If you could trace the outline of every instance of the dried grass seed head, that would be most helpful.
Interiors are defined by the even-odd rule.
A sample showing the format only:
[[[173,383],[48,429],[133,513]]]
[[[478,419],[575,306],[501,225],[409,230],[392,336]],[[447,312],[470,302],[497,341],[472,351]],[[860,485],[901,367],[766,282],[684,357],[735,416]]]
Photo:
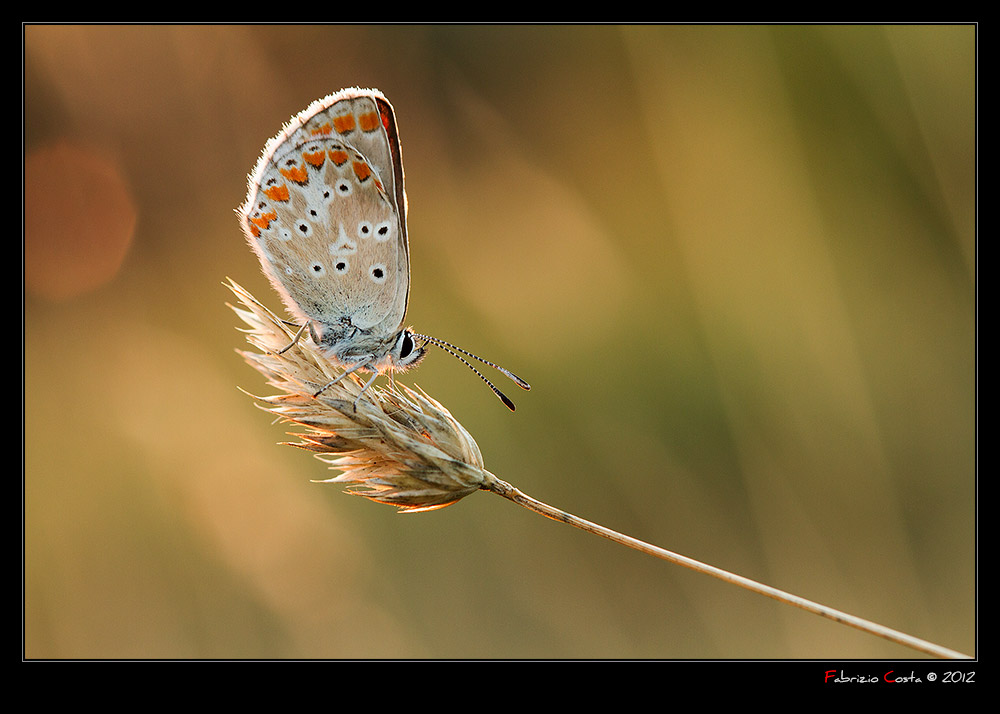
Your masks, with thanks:
[[[480,449],[468,431],[437,401],[423,393],[394,382],[395,391],[371,386],[358,401],[364,383],[355,373],[327,387],[317,398],[316,391],[340,375],[341,370],[322,355],[309,340],[300,339],[286,351],[298,328],[276,316],[232,280],[227,284],[241,303],[231,308],[249,326],[243,330],[257,351],[239,351],[243,358],[263,375],[281,393],[265,397],[255,396],[261,406],[279,419],[306,427],[304,432],[294,434],[300,441],[288,444],[313,452],[341,474],[320,482],[343,484],[350,493],[399,507],[400,511],[413,512],[437,509],[451,504],[476,491],[488,487],[496,478],[485,469]]]

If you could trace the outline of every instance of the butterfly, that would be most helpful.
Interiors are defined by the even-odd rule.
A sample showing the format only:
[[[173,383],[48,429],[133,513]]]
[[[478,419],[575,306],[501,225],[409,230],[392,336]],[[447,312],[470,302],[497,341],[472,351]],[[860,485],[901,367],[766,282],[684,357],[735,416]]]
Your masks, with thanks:
[[[409,250],[406,226],[407,205],[399,134],[394,109],[382,93],[374,89],[348,88],[315,101],[284,125],[283,129],[268,141],[248,181],[248,196],[238,211],[241,226],[265,273],[299,327],[286,351],[307,333],[326,357],[346,370],[317,391],[315,396],[357,370],[373,373],[358,396],[358,401],[380,374],[391,374],[415,367],[425,356],[427,345],[433,344],[461,360],[474,371],[513,412],[514,403],[462,355],[493,367],[527,391],[531,386],[510,371],[454,345],[403,326],[409,298]]]

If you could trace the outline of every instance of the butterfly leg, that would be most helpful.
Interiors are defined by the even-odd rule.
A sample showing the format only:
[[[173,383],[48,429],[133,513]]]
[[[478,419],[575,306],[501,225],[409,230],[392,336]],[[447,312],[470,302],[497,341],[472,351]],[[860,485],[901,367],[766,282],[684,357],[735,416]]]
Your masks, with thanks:
[[[373,383],[378,376],[378,372],[379,371],[375,370],[370,378],[364,386],[356,399],[355,399],[353,407],[355,412],[357,411],[357,405],[361,398],[368,389]]]
[[[317,397],[330,387],[339,382],[349,375],[359,370],[368,366],[370,361],[369,359],[365,359],[365,360],[358,362],[347,368],[343,374],[331,380],[313,394],[313,398]],[[370,380],[364,389],[367,389],[373,380]],[[377,371],[374,375],[377,376]]]
[[[275,354],[281,355],[287,351],[296,344],[307,327],[311,329],[311,322],[305,321],[292,338],[291,342]]]

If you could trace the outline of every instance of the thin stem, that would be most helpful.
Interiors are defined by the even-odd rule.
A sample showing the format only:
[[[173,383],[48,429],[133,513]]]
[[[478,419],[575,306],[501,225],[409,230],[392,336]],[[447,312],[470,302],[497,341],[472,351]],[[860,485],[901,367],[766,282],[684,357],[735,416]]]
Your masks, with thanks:
[[[565,523],[645,553],[711,576],[785,603],[911,648],[945,659],[972,659],[970,656],[923,640],[875,623],[811,601],[641,541],[578,517],[531,498],[507,482],[495,477],[482,487],[524,507],[554,520]]]

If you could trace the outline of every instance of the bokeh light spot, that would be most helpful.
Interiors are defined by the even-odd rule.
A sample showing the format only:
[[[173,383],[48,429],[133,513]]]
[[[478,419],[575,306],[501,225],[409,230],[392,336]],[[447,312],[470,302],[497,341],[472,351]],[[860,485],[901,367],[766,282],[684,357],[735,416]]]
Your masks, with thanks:
[[[52,300],[63,300],[83,294],[108,282],[117,274],[132,241],[137,217],[135,204],[119,166],[109,158],[64,141],[28,152],[25,162],[25,288],[29,294]]]

